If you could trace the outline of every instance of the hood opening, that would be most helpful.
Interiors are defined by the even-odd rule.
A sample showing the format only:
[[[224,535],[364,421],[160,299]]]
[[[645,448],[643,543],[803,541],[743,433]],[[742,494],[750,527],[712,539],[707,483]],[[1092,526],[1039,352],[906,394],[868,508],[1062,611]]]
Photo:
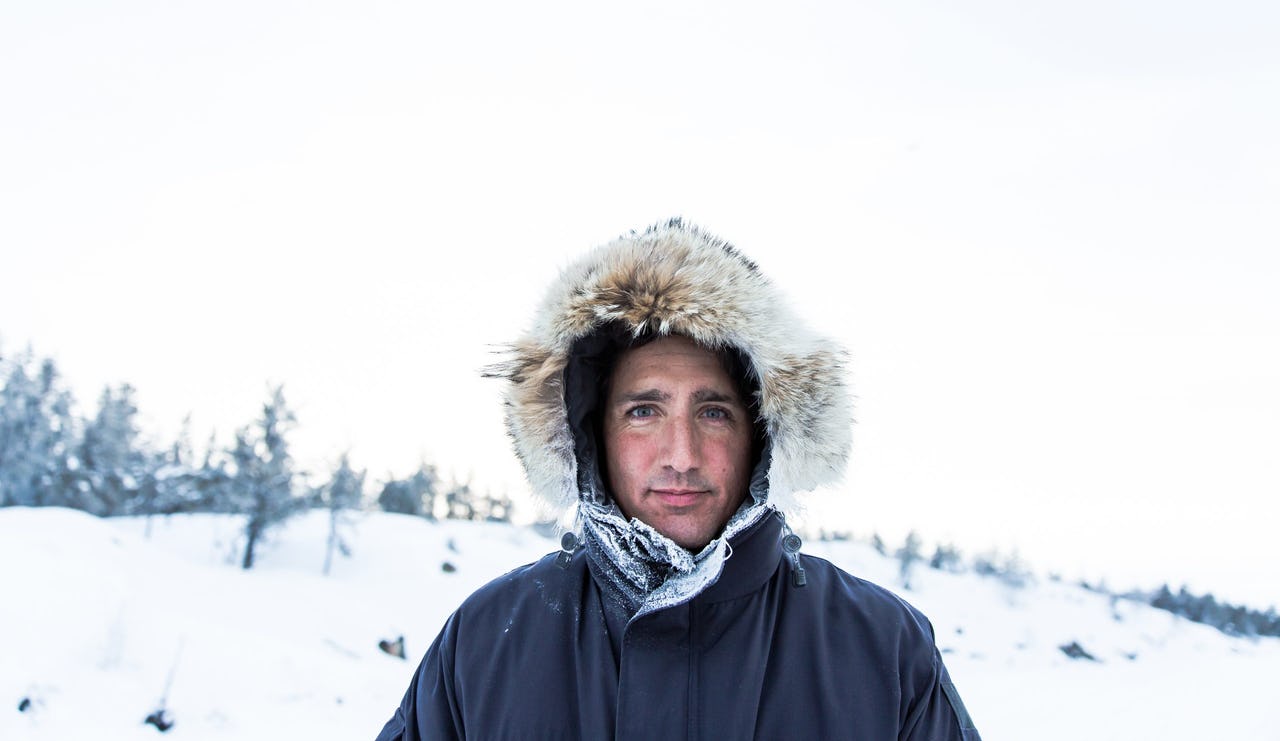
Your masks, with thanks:
[[[626,350],[642,346],[665,335],[651,331],[636,335],[622,322],[612,322],[575,341],[569,353],[564,373],[564,396],[568,421],[573,438],[577,465],[578,498],[606,506],[614,504],[605,475],[602,414],[609,381],[616,360]],[[769,459],[766,427],[760,416],[760,385],[757,372],[744,352],[732,346],[706,348],[717,354],[724,368],[735,384],[740,398],[748,409],[752,422],[750,495],[744,503],[751,499],[762,504],[766,498]]]

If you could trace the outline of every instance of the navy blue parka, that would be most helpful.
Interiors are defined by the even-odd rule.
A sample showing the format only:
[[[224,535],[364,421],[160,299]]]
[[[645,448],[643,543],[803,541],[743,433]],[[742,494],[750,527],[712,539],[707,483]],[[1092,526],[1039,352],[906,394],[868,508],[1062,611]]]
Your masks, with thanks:
[[[452,615],[422,661],[401,704],[378,737],[379,741],[413,741],[432,739],[674,739],[728,741],[740,739],[978,740],[935,646],[931,625],[919,612],[888,591],[850,575],[821,558],[801,556],[805,585],[797,586],[794,563],[782,553],[782,517],[772,514],[737,537],[719,580],[689,602],[629,619],[598,585],[587,557],[580,551],[565,565],[557,553],[503,576],[477,591]]]

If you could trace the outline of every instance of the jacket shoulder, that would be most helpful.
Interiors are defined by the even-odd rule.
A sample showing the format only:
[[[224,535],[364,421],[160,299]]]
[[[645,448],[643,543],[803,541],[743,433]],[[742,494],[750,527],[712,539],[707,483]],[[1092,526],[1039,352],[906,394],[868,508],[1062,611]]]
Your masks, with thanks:
[[[510,730],[494,731],[491,723],[502,723],[505,716],[484,713],[486,707],[516,703],[528,711],[527,693],[515,684],[525,682],[530,672],[564,665],[555,652],[572,632],[573,601],[582,591],[573,589],[586,568],[575,560],[563,569],[557,562],[559,552],[554,552],[537,561],[511,570],[474,591],[449,617],[421,661],[401,704],[379,737],[380,741],[421,741],[427,739],[508,738],[514,735]]]
[[[942,661],[931,623],[918,609],[890,590],[844,571],[824,559],[807,555],[802,557],[808,583],[805,588],[792,590],[794,594],[812,588],[814,592],[800,599],[807,603],[814,633],[825,636],[823,650],[828,658],[834,657],[836,666],[857,667],[856,672],[874,665],[883,677],[895,677],[898,696],[900,738],[912,740],[960,739],[975,741],[979,738]],[[856,686],[856,676],[845,677],[844,686]],[[882,708],[895,703],[881,703]]]
[[[802,554],[801,559],[809,585],[814,587],[815,597],[821,600],[823,608],[843,616],[881,639],[895,637],[900,641],[924,644],[929,649],[933,649],[934,637],[932,625],[922,612],[891,590],[851,574],[820,557]]]
[[[560,551],[554,551],[534,562],[515,568],[482,586],[465,599],[455,612],[453,618],[463,627],[481,624],[490,619],[507,620],[512,614],[546,613],[561,614],[579,599],[586,571],[585,558],[579,553],[566,566],[560,563]]]

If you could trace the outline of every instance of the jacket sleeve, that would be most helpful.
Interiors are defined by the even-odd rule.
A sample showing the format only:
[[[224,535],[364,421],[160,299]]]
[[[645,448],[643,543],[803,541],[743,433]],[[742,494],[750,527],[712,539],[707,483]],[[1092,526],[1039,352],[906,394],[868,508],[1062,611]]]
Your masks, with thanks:
[[[928,681],[917,696],[916,703],[903,727],[900,737],[903,741],[936,741],[944,739],[951,741],[980,741],[980,737],[935,647],[932,651],[932,666]]]
[[[463,739],[465,735],[455,692],[453,664],[456,633],[457,612],[448,621],[424,656],[413,677],[400,705],[377,737],[376,741],[426,741]]]

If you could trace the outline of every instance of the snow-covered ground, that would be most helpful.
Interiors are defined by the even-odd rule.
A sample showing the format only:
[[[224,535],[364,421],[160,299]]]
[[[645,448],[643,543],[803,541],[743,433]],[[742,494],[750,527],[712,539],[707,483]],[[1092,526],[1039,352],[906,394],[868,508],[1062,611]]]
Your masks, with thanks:
[[[323,513],[308,513],[274,534],[251,572],[238,569],[239,518],[205,515],[105,521],[69,510],[0,508],[0,562],[5,566],[0,598],[0,740],[154,739],[159,733],[143,722],[167,690],[166,706],[176,724],[164,737],[179,739],[372,739],[398,703],[418,659],[452,609],[480,584],[557,547],[531,530],[491,524],[428,521],[383,513],[363,516],[349,537],[352,555],[336,559],[331,576],[321,575],[328,522]],[[970,574],[955,575],[919,568],[905,597],[932,618],[945,658],[984,739],[1280,739],[1280,708],[1274,683],[1280,668],[1280,640],[1238,640],[1159,611],[1050,581],[1016,589]],[[898,565],[860,543],[811,543],[804,548],[860,576],[893,588]],[[409,660],[395,659],[378,649],[379,640],[404,636]],[[1058,648],[1074,641],[1099,660],[1072,660]]]

